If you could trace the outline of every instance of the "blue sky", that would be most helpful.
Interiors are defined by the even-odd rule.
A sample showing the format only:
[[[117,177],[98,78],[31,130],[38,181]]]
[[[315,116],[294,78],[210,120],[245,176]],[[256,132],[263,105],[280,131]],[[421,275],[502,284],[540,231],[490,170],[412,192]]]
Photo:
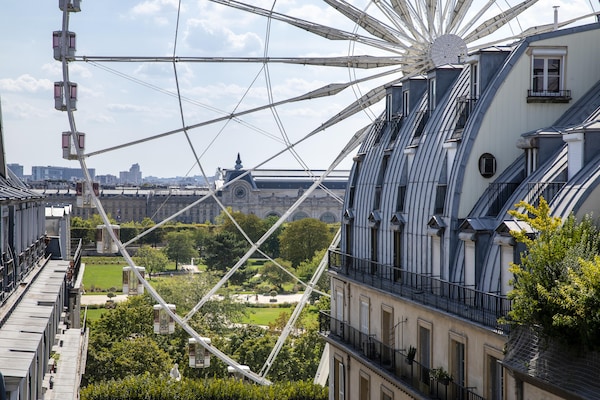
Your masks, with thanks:
[[[156,63],[118,62],[97,64],[77,61],[69,64],[70,80],[78,84],[79,94],[75,122],[78,131],[86,133],[86,152],[93,151],[158,134],[266,104],[270,95],[276,101],[296,96],[330,83],[344,82],[354,77],[362,77],[377,71],[358,71],[342,68],[279,64],[268,64],[268,81],[262,64],[236,63]],[[329,41],[278,21],[268,26],[265,18],[203,0],[182,1],[178,31],[176,27],[178,0],[121,1],[111,0],[84,0],[81,13],[70,14],[69,28],[77,35],[77,56],[172,56],[177,42],[176,55],[183,57],[262,57],[268,44],[267,57],[345,56],[349,54],[380,54],[368,48],[351,48],[345,41]],[[62,15],[57,0],[5,2],[0,13],[0,87],[6,158],[8,162],[23,164],[28,174],[32,165],[54,165],[78,167],[78,162],[62,160],[61,133],[70,129],[67,113],[54,110],[53,83],[62,80],[62,64],[52,58],[52,32],[61,28]],[[197,157],[207,175],[213,175],[217,167],[231,168],[239,151],[246,168],[256,166],[283,148],[283,136],[294,142],[339,112],[369,87],[365,84],[355,91],[348,89],[338,96],[278,107],[276,114],[267,110],[224,123],[213,124],[188,131],[193,150],[188,144],[188,140],[182,133],[89,158],[85,161],[99,173],[116,175],[136,163],[140,164],[143,175],[166,176],[200,175],[200,169],[194,164]],[[381,104],[370,113],[361,113],[315,136],[298,147],[296,155],[287,153],[266,163],[262,168],[327,168],[351,136],[381,110]],[[356,26],[324,2],[314,0],[276,1],[275,11],[352,32]],[[520,18],[520,26],[511,23],[512,32],[553,21],[553,5],[560,5],[559,21],[598,10],[598,5],[585,0],[555,1],[541,0]],[[256,6],[269,8],[274,1],[251,1]],[[362,10],[368,2],[360,0],[350,2]],[[176,95],[176,79],[184,100],[180,104]],[[350,158],[340,166],[350,168]],[[497,38],[510,35],[507,30]]]

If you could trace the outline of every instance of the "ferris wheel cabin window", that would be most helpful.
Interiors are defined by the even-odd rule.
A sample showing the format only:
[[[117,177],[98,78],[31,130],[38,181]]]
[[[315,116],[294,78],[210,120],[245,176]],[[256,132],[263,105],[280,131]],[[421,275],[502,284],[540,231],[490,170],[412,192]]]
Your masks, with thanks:
[[[528,102],[568,102],[571,98],[570,90],[565,90],[565,74],[566,58],[567,52],[566,48],[535,48],[531,50],[531,83],[528,92]]]

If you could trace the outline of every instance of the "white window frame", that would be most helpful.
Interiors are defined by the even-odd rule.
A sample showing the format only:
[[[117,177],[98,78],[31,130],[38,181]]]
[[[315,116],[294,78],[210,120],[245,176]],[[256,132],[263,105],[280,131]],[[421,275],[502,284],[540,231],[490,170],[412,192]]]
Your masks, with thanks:
[[[566,48],[534,48],[531,53],[531,78],[530,82],[531,92],[537,95],[542,94],[545,96],[559,96],[564,89],[566,65],[566,60],[567,52]],[[549,80],[548,61],[552,59],[560,59],[560,67],[558,75],[558,87],[557,91],[549,91],[548,84]],[[535,66],[536,60],[542,60],[543,62],[542,83],[541,88],[534,89],[534,81],[536,77],[535,72]]]

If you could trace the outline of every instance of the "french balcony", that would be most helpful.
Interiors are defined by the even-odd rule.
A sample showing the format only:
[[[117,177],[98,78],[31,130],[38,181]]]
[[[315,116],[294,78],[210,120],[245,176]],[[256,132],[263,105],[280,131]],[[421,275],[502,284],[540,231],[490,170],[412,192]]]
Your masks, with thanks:
[[[505,296],[477,290],[472,287],[457,283],[449,282],[430,275],[406,271],[402,268],[383,264],[342,253],[336,250],[329,250],[329,269],[340,275],[345,276],[358,282],[454,315],[496,330],[501,333],[508,334],[509,325],[500,323],[499,319],[506,317],[511,308],[511,301]]]
[[[572,98],[571,94],[571,90],[550,90],[538,91],[529,89],[527,92],[527,103],[569,103]]]
[[[329,312],[321,311],[319,315],[319,324],[320,334],[330,343],[349,352],[384,371],[387,377],[396,380],[399,386],[407,387],[417,392],[423,393],[423,397],[444,400],[484,400],[484,398],[476,393],[474,388],[464,387],[452,380],[433,379],[430,368],[413,359],[409,359],[405,349],[397,349],[383,343],[371,335],[366,334],[342,321],[331,317]]]

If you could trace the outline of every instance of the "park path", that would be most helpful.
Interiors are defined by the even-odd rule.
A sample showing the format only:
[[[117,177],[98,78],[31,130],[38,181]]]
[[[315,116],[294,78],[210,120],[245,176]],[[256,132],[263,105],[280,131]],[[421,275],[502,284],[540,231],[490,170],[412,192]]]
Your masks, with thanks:
[[[301,300],[303,293],[298,293],[296,294],[290,294],[278,295],[276,296],[277,302],[271,302],[272,297],[269,295],[234,295],[232,296],[242,302],[247,302],[251,304],[274,304],[293,303],[297,303]],[[89,305],[104,305],[109,298],[106,294],[98,295],[82,295],[81,302],[82,306]],[[128,296],[120,294],[112,298],[113,301],[118,302],[125,301]]]

